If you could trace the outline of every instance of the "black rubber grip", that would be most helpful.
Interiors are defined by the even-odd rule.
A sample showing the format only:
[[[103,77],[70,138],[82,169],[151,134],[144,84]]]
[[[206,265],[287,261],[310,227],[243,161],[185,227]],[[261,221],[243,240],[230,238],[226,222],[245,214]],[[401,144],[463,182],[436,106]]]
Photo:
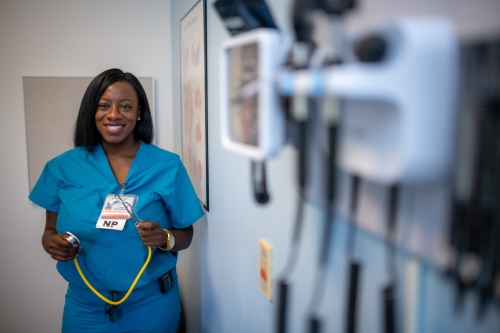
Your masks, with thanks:
[[[309,321],[309,333],[319,333],[321,328],[321,324],[320,320],[316,317],[312,317]]]
[[[356,214],[358,205],[358,194],[359,190],[360,178],[356,175],[352,175],[352,186],[350,202],[350,211],[349,213],[352,220],[353,218],[353,221]]]
[[[298,126],[298,159],[298,182],[301,189],[303,192],[305,189],[307,173],[307,164],[310,162],[308,158],[307,141],[307,121],[302,121],[297,124]]]
[[[356,333],[357,304],[357,300],[360,270],[361,269],[360,264],[356,262],[352,262],[350,266],[349,275],[349,284],[347,306],[347,311],[345,331],[347,333]]]
[[[389,284],[388,286],[384,288],[383,292],[384,306],[383,304],[384,314],[384,333],[395,333],[395,288],[393,284]]]
[[[287,308],[288,294],[288,286],[286,282],[285,281],[281,281],[279,285],[279,293],[277,302],[278,306],[277,330],[275,331],[278,333],[285,333],[286,331]]]
[[[265,161],[259,162],[251,161],[251,179],[254,193],[254,197],[256,201],[260,204],[265,204],[269,201],[270,197],[267,190],[266,165]]]
[[[336,181],[336,164],[337,158],[336,160],[337,150],[337,135],[338,129],[337,125],[332,125],[329,129],[329,147],[330,151],[328,157],[327,166],[328,178],[327,197],[329,203],[333,203],[335,199]]]

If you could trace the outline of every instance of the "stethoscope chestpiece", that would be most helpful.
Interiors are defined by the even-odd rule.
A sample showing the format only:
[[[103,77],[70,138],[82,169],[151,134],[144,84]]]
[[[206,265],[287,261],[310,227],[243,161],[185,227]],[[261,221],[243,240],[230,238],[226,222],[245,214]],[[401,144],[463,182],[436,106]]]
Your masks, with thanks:
[[[74,235],[70,232],[66,232],[67,235],[66,240],[67,241],[74,247],[78,247],[80,243],[79,239]]]

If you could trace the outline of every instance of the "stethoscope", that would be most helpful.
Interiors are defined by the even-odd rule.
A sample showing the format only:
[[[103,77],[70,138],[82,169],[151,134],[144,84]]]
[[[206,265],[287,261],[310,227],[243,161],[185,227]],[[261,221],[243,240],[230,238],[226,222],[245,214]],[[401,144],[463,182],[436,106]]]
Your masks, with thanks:
[[[80,266],[76,257],[73,260],[76,268],[79,274],[83,281],[92,292],[102,300],[107,303],[114,306],[122,304],[130,295],[134,289],[136,285],[149,263],[151,259],[152,253],[151,247],[148,246],[148,256],[144,264],[137,275],[127,292],[121,300],[115,301],[110,300],[97,291],[90,283],[86,278],[82,271]],[[119,199],[114,202],[116,203],[121,202],[134,221],[137,228],[141,221],[137,214],[132,206],[127,202],[120,197],[120,195],[115,195]],[[73,234],[70,232],[66,232],[67,237],[65,239],[74,247],[79,247],[80,243],[79,239]]]

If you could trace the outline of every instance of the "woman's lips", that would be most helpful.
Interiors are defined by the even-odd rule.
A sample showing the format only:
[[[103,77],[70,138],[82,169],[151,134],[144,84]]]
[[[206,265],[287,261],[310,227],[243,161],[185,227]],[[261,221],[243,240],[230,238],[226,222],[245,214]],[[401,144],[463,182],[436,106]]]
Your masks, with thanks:
[[[104,126],[108,129],[107,130],[113,133],[119,132],[124,126],[122,125],[106,125]]]

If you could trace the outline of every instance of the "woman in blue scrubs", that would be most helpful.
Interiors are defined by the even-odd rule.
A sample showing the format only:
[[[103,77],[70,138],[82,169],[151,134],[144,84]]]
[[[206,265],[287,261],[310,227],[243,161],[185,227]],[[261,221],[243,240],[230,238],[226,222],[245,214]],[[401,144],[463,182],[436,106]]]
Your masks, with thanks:
[[[74,148],[48,162],[29,197],[31,201],[46,209],[46,224],[42,239],[43,248],[56,260],[59,273],[69,282],[63,316],[62,332],[164,332],[173,333],[177,331],[180,313],[180,300],[176,270],[177,252],[190,246],[193,235],[192,225],[204,214],[184,167],[178,156],[152,145],[153,133],[152,118],[145,91],[135,76],[117,69],[110,69],[98,75],[90,84],[83,97],[75,127]],[[136,197],[135,210],[140,221],[137,226],[129,219],[117,228],[102,222],[101,214],[110,195]],[[151,260],[127,300],[118,306],[110,306],[88,288],[77,270],[73,259],[78,256],[78,262],[83,274],[94,288],[109,300],[117,301],[126,294],[148,257],[148,247],[152,248]],[[76,248],[67,240],[67,231],[76,236],[80,243]]]

